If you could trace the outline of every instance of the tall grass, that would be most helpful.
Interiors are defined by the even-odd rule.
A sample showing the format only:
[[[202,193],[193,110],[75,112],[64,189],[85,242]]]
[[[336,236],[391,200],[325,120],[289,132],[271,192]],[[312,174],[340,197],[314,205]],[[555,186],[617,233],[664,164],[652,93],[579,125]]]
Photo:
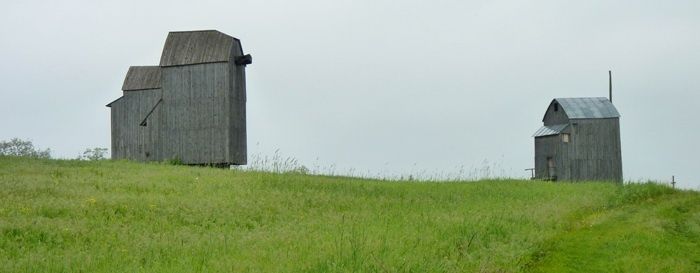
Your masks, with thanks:
[[[465,183],[422,183],[407,181],[388,183],[373,179],[307,175],[291,172],[234,171],[203,167],[193,167],[111,161],[44,160],[0,157],[0,272],[419,272],[503,272],[536,271],[542,268],[577,270],[561,265],[581,255],[572,251],[562,258],[555,255],[579,247],[562,242],[578,242],[582,235],[598,241],[595,234],[577,233],[590,224],[616,226],[625,215],[631,220],[641,204],[649,207],[684,198],[685,202],[700,201],[696,192],[681,192],[650,184],[624,186],[608,183],[560,183],[505,180],[487,180]],[[660,248],[675,248],[688,252],[698,245],[696,222],[689,221],[672,230],[681,230],[683,235],[667,236],[667,230],[642,230],[668,239],[665,244],[654,241]],[[674,265],[678,272],[691,272],[694,256],[655,256],[653,249],[638,259],[651,259],[658,264]],[[687,212],[674,217],[679,221],[697,218],[698,205],[687,205]],[[666,214],[651,214],[649,218],[664,223]],[[600,257],[601,263],[617,261],[612,257]],[[620,239],[605,233],[607,241]],[[634,226],[620,225],[632,231]],[[587,248],[595,255],[595,247]]]
[[[316,175],[338,176],[362,178],[367,179],[376,179],[386,181],[407,181],[440,182],[471,181],[487,179],[509,179],[501,162],[495,161],[484,160],[477,166],[466,167],[465,165],[459,165],[455,166],[450,170],[433,170],[422,168],[415,162],[409,171],[401,172],[396,172],[381,168],[375,171],[367,170],[359,170],[354,168],[344,169],[338,168],[337,164],[321,164],[318,158],[310,164],[306,164],[294,157],[283,154],[280,149],[276,149],[271,154],[255,153],[251,154],[248,165],[244,166],[233,167],[233,169],[264,172],[283,173],[292,173]],[[387,161],[385,165],[390,164]]]

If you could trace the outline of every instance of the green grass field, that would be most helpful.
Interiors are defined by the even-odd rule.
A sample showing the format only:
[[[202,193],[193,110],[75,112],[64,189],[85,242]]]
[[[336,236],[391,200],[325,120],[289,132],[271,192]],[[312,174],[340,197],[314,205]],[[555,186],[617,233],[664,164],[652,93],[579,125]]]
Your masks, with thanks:
[[[700,192],[679,191],[655,184],[618,185],[609,183],[560,183],[521,181],[435,182],[386,182],[363,179],[224,170],[209,168],[108,161],[91,162],[0,157],[0,271],[5,272],[700,272]]]

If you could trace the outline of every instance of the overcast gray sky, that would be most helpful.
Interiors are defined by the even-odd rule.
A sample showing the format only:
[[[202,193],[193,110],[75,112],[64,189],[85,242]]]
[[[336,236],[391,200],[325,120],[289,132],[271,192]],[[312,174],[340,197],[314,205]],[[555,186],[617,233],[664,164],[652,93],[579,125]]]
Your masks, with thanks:
[[[248,144],[250,154],[271,155],[276,149],[308,166],[334,164],[338,173],[352,169],[357,173],[386,175],[427,173],[436,174],[456,173],[460,167],[468,173],[489,164],[496,175],[525,177],[534,157],[532,133],[541,125],[541,117],[553,97],[607,96],[607,70],[613,69],[614,102],[622,116],[621,120],[624,175],[626,180],[669,180],[675,174],[682,187],[700,189],[698,113],[700,98],[700,1],[287,1],[269,1],[5,1],[0,10],[0,80],[0,140],[15,137],[33,140],[37,146],[52,149],[56,157],[74,158],[88,147],[110,147],[109,109],[104,105],[120,96],[121,84],[129,65],[156,65],[168,31],[215,29],[241,39],[245,52],[253,55],[255,61],[247,68],[248,98]]]

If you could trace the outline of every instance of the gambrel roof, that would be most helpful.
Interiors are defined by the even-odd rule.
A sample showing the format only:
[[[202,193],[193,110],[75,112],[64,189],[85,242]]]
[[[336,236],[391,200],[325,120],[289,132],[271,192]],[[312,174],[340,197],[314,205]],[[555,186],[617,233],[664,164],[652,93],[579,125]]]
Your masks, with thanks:
[[[612,103],[606,97],[589,97],[585,98],[555,98],[550,104],[558,103],[564,111],[569,119],[587,119],[610,118],[619,118],[620,114]]]
[[[182,31],[170,32],[167,37],[160,60],[160,67],[205,63],[224,62],[231,60],[232,56],[232,50],[237,49],[238,39],[215,30],[204,30],[200,31]]]

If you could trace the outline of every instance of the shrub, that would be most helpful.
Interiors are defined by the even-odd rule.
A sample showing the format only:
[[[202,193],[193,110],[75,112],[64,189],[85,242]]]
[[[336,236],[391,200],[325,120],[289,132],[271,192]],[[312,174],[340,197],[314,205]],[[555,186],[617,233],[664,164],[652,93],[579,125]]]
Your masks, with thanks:
[[[102,160],[106,159],[105,155],[108,150],[107,148],[101,148],[97,147],[95,148],[89,148],[84,151],[82,155],[78,157],[78,159],[83,160],[89,160],[91,161]]]
[[[184,164],[181,159],[178,158],[180,157],[176,157],[174,158],[168,159],[164,161],[166,163],[164,164],[173,165],[184,165]]]

